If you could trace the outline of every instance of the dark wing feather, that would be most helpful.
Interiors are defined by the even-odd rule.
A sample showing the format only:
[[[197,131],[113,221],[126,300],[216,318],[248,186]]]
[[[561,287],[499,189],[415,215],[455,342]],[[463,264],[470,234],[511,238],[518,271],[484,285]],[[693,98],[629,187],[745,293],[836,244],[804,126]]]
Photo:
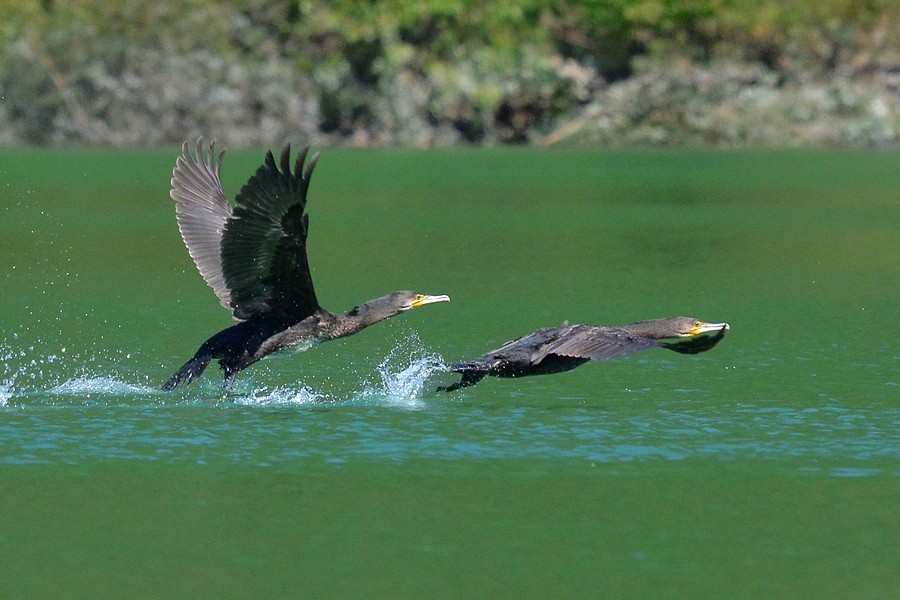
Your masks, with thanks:
[[[505,343],[496,349],[488,353],[488,355],[506,356],[511,352],[526,350],[530,347],[534,348],[538,348],[555,340],[565,332],[566,328],[546,327],[548,328],[541,328],[531,333],[512,340]]]
[[[216,156],[214,140],[210,143],[208,152],[204,152],[202,136],[196,143],[193,152],[186,141],[182,147],[182,155],[177,159],[172,178],[170,196],[176,201],[176,215],[181,236],[202,277],[214,291],[224,307],[231,310],[231,296],[223,274],[221,251],[222,232],[232,213],[231,207],[222,189],[220,175],[224,151]]]
[[[311,174],[319,156],[313,155],[304,171],[303,165],[309,148],[298,153],[293,173],[290,164],[290,146],[286,145],[282,151],[279,169],[271,152],[267,153],[264,163],[243,187],[237,197],[233,217],[225,225],[222,242],[222,268],[227,286],[231,291],[231,303],[236,317],[244,319],[265,314],[296,320],[304,318],[319,308],[312,281],[306,253],[306,242],[308,231],[308,216],[305,212],[306,197]]]
[[[538,364],[548,355],[554,355],[597,360],[608,360],[642,350],[663,346],[659,341],[631,335],[619,329],[587,325],[575,325],[564,335],[560,336],[557,340],[539,348],[532,354],[532,364]]]

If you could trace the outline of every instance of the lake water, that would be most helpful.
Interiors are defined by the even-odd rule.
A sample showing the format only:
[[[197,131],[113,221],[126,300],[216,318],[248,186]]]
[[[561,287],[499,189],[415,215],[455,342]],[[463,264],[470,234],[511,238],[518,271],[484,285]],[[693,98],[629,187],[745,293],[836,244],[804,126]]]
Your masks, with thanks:
[[[452,296],[452,301],[409,312],[349,338],[266,360],[241,373],[233,390],[225,392],[214,364],[198,384],[167,394],[158,388],[208,337],[231,321],[197,273],[180,240],[168,191],[176,149],[150,151],[0,150],[0,507],[0,598],[200,597],[459,598],[894,598],[900,596],[900,342],[900,152],[706,152],[539,150],[364,151],[325,149],[310,188],[310,260],[321,304],[335,312],[399,288]],[[453,380],[442,365],[478,355],[522,334],[566,321],[611,325],[680,314],[732,324],[716,349],[693,357],[657,350],[548,377],[493,379],[450,395],[433,390]],[[262,152],[239,151],[227,155],[222,179],[231,197],[259,163]]]

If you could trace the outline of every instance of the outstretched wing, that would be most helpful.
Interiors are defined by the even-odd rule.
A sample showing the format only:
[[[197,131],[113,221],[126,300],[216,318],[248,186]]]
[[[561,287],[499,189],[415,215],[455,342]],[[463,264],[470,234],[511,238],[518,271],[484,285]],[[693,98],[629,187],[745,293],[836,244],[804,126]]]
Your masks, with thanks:
[[[204,152],[202,136],[192,150],[186,141],[182,147],[182,155],[177,158],[171,181],[170,197],[175,200],[177,221],[182,238],[202,277],[213,290],[224,307],[231,310],[231,294],[224,279],[221,255],[221,242],[223,230],[232,213],[231,207],[222,189],[220,175],[224,151],[216,155],[215,141],[210,142],[208,152]]]
[[[554,355],[597,360],[608,360],[650,348],[661,347],[662,343],[656,340],[631,335],[621,330],[614,328],[585,325],[574,325],[566,334],[561,336],[555,341],[538,348],[532,355],[531,360],[532,364],[538,364],[548,355]]]
[[[304,171],[308,146],[298,154],[293,172],[290,163],[290,144],[282,150],[279,169],[271,152],[267,153],[264,163],[243,187],[237,197],[233,215],[225,224],[221,245],[221,262],[225,283],[230,292],[231,305],[236,318],[243,319],[266,314],[288,319],[298,320],[310,315],[319,308],[307,259],[306,244],[308,229],[308,216],[305,211],[306,199],[310,178],[319,156],[314,153]]]

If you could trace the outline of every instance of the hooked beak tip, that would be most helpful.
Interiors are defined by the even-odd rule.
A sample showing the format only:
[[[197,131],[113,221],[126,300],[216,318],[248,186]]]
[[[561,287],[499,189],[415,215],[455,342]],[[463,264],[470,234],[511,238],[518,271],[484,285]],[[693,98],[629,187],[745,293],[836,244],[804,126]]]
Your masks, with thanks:
[[[426,295],[416,299],[411,303],[410,308],[414,308],[428,304],[436,303],[441,302],[450,302],[450,297],[446,295]]]

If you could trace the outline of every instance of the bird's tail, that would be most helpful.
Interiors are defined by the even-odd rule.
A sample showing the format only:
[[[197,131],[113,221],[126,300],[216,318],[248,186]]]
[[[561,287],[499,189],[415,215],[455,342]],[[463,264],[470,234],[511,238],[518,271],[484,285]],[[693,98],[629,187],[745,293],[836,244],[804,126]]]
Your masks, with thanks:
[[[489,365],[486,364],[477,360],[470,361],[453,363],[448,366],[449,371],[456,373],[479,372],[485,372],[489,369]]]
[[[449,365],[449,371],[455,373],[460,373],[462,376],[459,382],[446,386],[439,387],[437,391],[454,391],[458,389],[474,385],[481,381],[489,372],[489,366],[474,360],[470,362],[460,362]]]
[[[212,357],[211,353],[206,351],[205,347],[201,347],[201,349],[174,374],[170,378],[162,387],[163,390],[171,390],[182,384],[188,384],[200,375],[208,365]]]

